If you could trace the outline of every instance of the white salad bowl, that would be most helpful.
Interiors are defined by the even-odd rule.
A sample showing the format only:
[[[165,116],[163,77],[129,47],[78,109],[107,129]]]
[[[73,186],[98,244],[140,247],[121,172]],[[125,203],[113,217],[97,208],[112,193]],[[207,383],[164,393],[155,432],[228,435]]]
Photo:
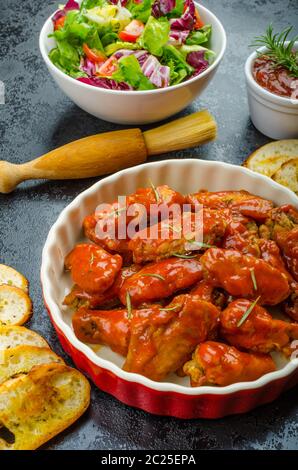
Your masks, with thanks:
[[[122,91],[103,89],[88,85],[72,78],[61,71],[52,63],[48,56],[49,52],[55,45],[54,39],[47,36],[53,32],[52,14],[46,21],[41,31],[39,39],[40,51],[50,73],[59,87],[74,103],[87,112],[101,119],[120,124],[143,124],[155,122],[169,117],[180,111],[190,104],[193,100],[203,92],[213,77],[224,54],[226,46],[226,36],[225,31],[221,23],[213,13],[206,8],[197,4],[203,22],[212,24],[212,33],[210,47],[216,54],[215,60],[202,74],[187,81],[167,88],[142,91]]]
[[[279,96],[270,92],[259,85],[255,80],[253,76],[253,66],[254,62],[257,57],[257,52],[253,52],[248,58],[245,65],[245,72],[248,100],[251,120],[256,128],[265,135],[273,139],[292,139],[298,137],[298,96],[290,98]],[[265,52],[266,48],[264,47],[257,50],[260,52]],[[298,50],[298,40],[295,43],[295,49]]]
[[[173,374],[161,382],[156,382],[136,373],[130,373],[122,370],[124,359],[107,347],[96,348],[82,342],[75,336],[72,326],[72,311],[63,305],[63,299],[70,290],[72,284],[69,273],[64,272],[64,258],[82,238],[82,223],[85,216],[93,212],[99,203],[115,201],[118,196],[135,192],[136,188],[147,186],[150,178],[156,186],[166,184],[183,193],[194,192],[202,188],[212,191],[245,189],[256,195],[271,199],[278,205],[291,204],[298,208],[298,197],[288,189],[276,183],[269,178],[242,167],[220,162],[186,159],[184,160],[169,160],[145,164],[121,171],[98,182],[76,197],[74,201],[64,209],[50,231],[43,250],[41,273],[41,278],[45,303],[63,348],[72,358],[77,367],[86,373],[99,388],[112,395],[128,405],[140,408],[155,414],[176,416],[182,418],[218,418],[229,414],[245,412],[257,406],[274,400],[285,390],[298,383],[298,358],[293,357],[289,362],[280,354],[275,354],[277,370],[260,377],[257,381],[236,383],[225,387],[204,386],[191,388],[188,378]]]

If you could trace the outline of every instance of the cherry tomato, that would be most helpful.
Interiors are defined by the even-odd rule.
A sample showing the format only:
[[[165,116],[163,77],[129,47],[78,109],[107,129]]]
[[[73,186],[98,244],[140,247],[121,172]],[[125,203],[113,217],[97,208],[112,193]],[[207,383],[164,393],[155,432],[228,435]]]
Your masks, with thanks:
[[[98,70],[97,75],[102,76],[111,76],[117,69],[117,59],[113,56],[112,56],[104,62]]]
[[[139,37],[142,33],[144,29],[144,25],[141,21],[137,20],[134,19],[128,24],[124,30],[119,33],[119,38],[124,41],[129,42],[136,42]]]
[[[55,21],[54,25],[54,29],[55,31],[61,28],[63,28],[65,22],[66,16],[63,16],[61,17]]]
[[[195,13],[195,17],[196,21],[194,25],[194,29],[199,29],[203,27],[204,25],[204,24],[200,17],[198,10],[196,8]]]
[[[103,53],[97,50],[91,50],[85,42],[83,45],[83,50],[89,60],[96,63],[101,63],[105,62],[106,58]]]

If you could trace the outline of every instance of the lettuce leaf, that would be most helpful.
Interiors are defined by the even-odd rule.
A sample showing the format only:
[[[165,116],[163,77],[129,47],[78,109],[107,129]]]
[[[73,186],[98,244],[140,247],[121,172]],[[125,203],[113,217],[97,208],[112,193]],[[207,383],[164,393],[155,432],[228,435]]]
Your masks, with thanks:
[[[185,0],[176,0],[175,5],[175,6],[170,12],[167,16],[169,18],[173,18],[180,17],[183,13],[185,2]]]
[[[173,45],[167,45],[163,47],[162,63],[170,67],[170,84],[172,85],[177,84],[184,80],[188,76],[192,75],[194,71],[193,67],[186,62],[185,58]]]
[[[62,40],[59,44],[60,48],[58,46],[50,51],[49,56],[50,60],[52,61],[55,66],[68,75],[74,78],[87,77],[87,75],[84,71],[80,70],[80,62],[75,54],[68,47],[68,43],[63,43]]]
[[[209,62],[209,65],[213,61],[216,55],[214,51],[211,50],[198,45],[182,45],[180,48],[180,52],[185,59],[186,61],[188,54],[189,54],[193,52],[201,52],[204,59]]]
[[[101,42],[103,46],[104,47],[105,47],[112,43],[115,43],[119,38],[117,34],[111,31],[104,34],[101,38]]]
[[[103,5],[107,3],[107,1],[105,0],[83,0],[81,4],[81,11],[85,9],[90,9],[95,7],[98,6],[102,7]]]
[[[141,48],[139,44],[135,43],[118,41],[113,43],[112,43],[105,47],[104,51],[105,53],[108,57],[112,55],[117,51],[121,49],[139,50]]]
[[[146,23],[151,14],[152,2],[152,0],[143,0],[139,3],[137,3],[133,0],[129,0],[126,6],[126,7],[131,13],[133,18],[141,21],[144,23]]]
[[[163,53],[163,46],[169,41],[170,24],[167,18],[163,17],[159,19],[155,19],[151,15],[146,24],[143,32],[138,41],[141,47],[147,50],[152,54],[160,57]]]
[[[130,55],[122,57],[118,62],[119,68],[112,76],[112,79],[119,83],[123,82],[127,83],[137,90],[147,90],[155,88],[149,80],[143,73],[137,59],[134,55]]]
[[[199,30],[197,30],[191,31],[186,41],[184,42],[188,45],[198,45],[207,44],[210,38],[212,29],[211,25],[208,24]]]

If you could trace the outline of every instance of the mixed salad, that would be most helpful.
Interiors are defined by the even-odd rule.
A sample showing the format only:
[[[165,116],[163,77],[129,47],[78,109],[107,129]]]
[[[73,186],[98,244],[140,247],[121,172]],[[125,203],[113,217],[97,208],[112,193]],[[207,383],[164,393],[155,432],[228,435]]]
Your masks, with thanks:
[[[202,73],[214,59],[215,53],[208,48],[211,34],[211,25],[203,23],[193,0],[83,0],[80,6],[75,0],[69,0],[66,5],[58,10],[53,17],[54,32],[50,36],[55,38],[56,47],[50,51],[49,56],[54,65],[68,75],[84,83],[98,87],[117,90],[148,90],[172,86]]]

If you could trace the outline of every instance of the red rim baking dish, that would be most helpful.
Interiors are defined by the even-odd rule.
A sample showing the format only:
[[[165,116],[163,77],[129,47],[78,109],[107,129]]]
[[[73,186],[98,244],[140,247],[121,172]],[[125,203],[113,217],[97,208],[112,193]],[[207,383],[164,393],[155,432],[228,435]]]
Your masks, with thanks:
[[[124,359],[104,346],[97,349],[81,342],[76,337],[71,326],[71,312],[62,305],[62,300],[70,288],[71,282],[68,275],[64,273],[64,257],[82,237],[82,223],[84,216],[92,212],[100,202],[111,202],[121,195],[132,193],[136,188],[148,185],[148,179],[152,180],[156,186],[166,184],[183,193],[193,192],[203,188],[211,191],[244,189],[254,194],[271,199],[277,204],[292,204],[298,208],[298,198],[293,192],[264,176],[253,172],[245,168],[221,162],[186,159],[184,160],[168,160],[140,165],[117,173],[101,180],[79,195],[64,209],[51,229],[43,250],[41,272],[41,278],[44,300],[50,317],[63,348],[72,358],[76,366],[88,375],[100,389],[112,395],[127,405],[139,408],[151,413],[182,418],[217,418],[232,414],[246,412],[260,405],[273,401],[285,390],[298,383],[298,358],[287,361],[279,354],[274,355],[278,370],[270,373],[253,382],[242,382],[223,387],[202,386],[193,388],[187,385],[187,379],[171,376],[167,381],[155,382],[138,374],[125,372],[120,368]]]

